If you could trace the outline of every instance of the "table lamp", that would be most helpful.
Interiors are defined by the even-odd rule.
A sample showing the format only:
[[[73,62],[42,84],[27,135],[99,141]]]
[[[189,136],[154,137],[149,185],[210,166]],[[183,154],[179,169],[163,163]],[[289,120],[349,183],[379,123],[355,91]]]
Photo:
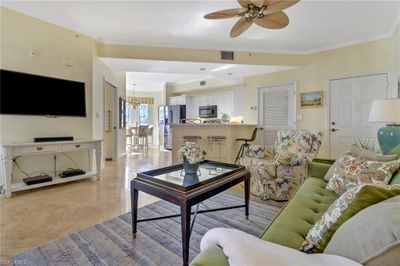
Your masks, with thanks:
[[[377,136],[380,147],[383,154],[387,154],[400,144],[400,99],[376,99],[378,100],[373,100],[369,116],[369,122],[383,122],[388,123],[383,127],[378,130]]]

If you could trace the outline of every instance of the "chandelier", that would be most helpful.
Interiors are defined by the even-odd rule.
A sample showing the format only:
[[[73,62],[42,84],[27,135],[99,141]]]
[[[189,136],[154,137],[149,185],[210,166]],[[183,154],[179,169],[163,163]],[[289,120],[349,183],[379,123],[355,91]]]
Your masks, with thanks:
[[[129,103],[132,105],[133,109],[135,109],[140,105],[139,101],[137,97],[135,97],[135,89],[136,85],[134,82],[133,87],[133,97],[130,97],[130,99]]]

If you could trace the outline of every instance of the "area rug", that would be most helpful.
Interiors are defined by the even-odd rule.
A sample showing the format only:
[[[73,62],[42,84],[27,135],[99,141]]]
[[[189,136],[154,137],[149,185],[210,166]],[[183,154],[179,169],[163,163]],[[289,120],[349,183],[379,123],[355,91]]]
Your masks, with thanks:
[[[156,266],[167,265],[182,265],[181,250],[181,236],[180,217],[169,219],[138,223],[138,231],[136,239],[132,239],[131,228],[131,212],[71,234],[65,237],[51,241],[43,245],[24,251],[13,257],[14,264],[35,265],[140,265],[152,265]],[[198,215],[191,235],[190,246],[190,261],[200,252],[199,246],[202,236],[209,230],[216,227],[235,228],[257,236],[272,220],[280,209],[279,205],[252,199],[250,203],[250,213],[249,220],[245,220],[244,208],[235,209],[206,213]],[[200,205],[200,209],[213,208],[243,204],[244,199],[243,195],[230,192],[224,192],[205,201]],[[159,201],[138,209],[138,219],[178,213],[179,207],[163,201]]]

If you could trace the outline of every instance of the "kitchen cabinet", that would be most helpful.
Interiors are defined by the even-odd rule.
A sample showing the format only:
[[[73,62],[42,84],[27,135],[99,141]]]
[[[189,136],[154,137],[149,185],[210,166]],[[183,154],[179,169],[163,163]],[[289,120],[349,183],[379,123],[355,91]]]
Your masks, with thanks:
[[[233,113],[233,92],[226,92],[222,93],[210,95],[192,96],[187,98],[186,103],[187,101],[187,117],[195,118],[199,116],[199,107],[202,106],[217,105],[218,111],[218,116],[219,118],[225,113],[232,117]]]
[[[173,96],[168,98],[168,105],[172,106],[173,105],[186,105],[187,100],[187,96],[183,95],[181,96]]]

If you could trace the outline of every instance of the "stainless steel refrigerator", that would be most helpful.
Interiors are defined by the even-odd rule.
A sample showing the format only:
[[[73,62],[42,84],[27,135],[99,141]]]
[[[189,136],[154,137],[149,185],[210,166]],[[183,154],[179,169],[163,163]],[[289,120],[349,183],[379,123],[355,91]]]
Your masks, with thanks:
[[[165,113],[166,114],[164,132],[164,145],[165,149],[172,150],[172,136],[173,132],[172,127],[173,124],[178,124],[185,123],[186,115],[186,105],[175,105],[171,106],[166,106]]]

